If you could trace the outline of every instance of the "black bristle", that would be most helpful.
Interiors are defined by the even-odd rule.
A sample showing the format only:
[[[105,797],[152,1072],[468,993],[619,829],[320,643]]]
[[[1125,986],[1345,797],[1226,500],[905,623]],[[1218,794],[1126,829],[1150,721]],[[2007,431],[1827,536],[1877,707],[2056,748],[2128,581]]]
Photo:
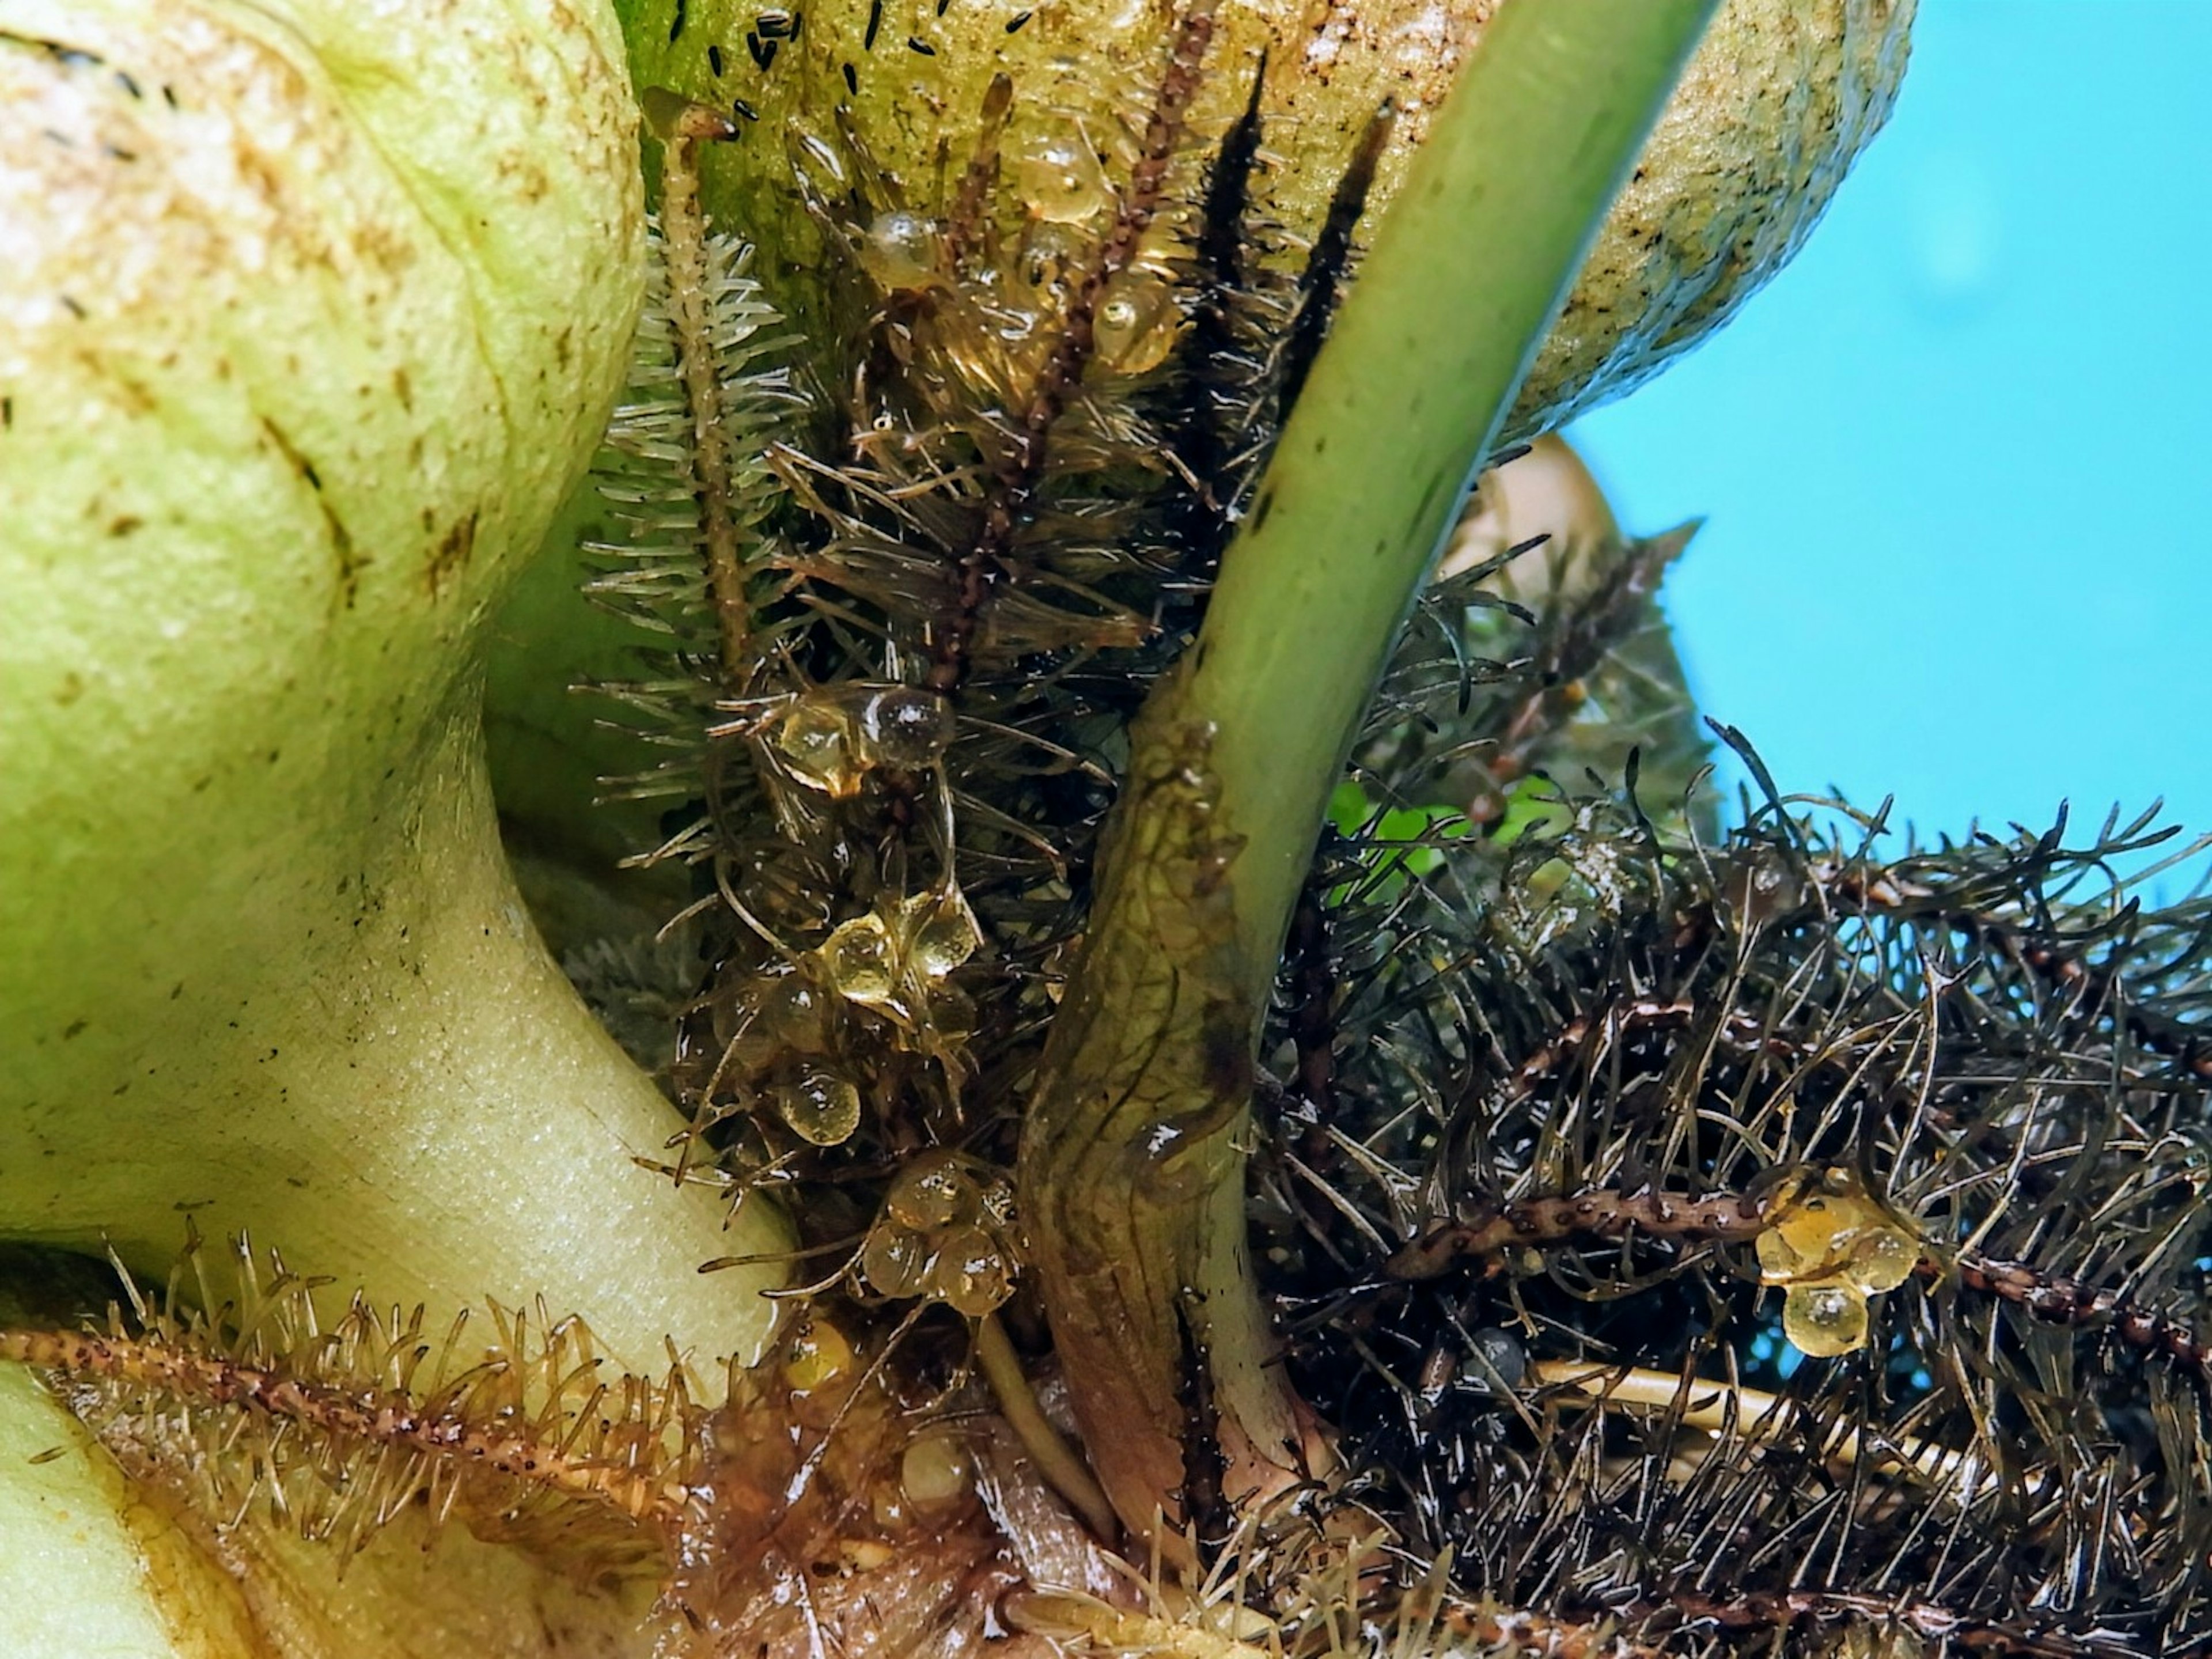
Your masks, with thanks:
[[[1364,212],[1379,161],[1395,125],[1395,106],[1386,103],[1367,124],[1352,158],[1338,184],[1300,279],[1299,307],[1284,354],[1281,396],[1285,413],[1294,404],[1328,330],[1351,261],[1353,233]]]

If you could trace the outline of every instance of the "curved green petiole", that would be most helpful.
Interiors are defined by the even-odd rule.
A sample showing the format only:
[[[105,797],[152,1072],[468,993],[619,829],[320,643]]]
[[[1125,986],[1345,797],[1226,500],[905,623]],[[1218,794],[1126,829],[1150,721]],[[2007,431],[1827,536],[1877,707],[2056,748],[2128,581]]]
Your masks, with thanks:
[[[1231,1498],[1285,1486],[1317,1455],[1268,1357],[1264,1323],[1242,1259],[1243,1145],[1254,1056],[1285,933],[1325,809],[1376,679],[1541,338],[1717,0],[1518,0],[1487,28],[1388,216],[1281,439],[1191,653],[1147,705],[1107,851],[1087,942],[1048,1048],[1024,1130],[1021,1176],[1053,1328],[1100,1480],[1124,1521],[1175,1554],[1185,1481],[1182,1424],[1191,1410],[1211,1410],[1228,1458]]]

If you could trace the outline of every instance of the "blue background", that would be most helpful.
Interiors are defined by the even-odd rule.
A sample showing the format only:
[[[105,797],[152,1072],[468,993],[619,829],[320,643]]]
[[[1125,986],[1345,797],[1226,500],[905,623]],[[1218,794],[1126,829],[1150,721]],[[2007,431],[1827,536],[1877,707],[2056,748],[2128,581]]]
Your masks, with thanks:
[[[1889,793],[1923,831],[2048,820],[2070,796],[2077,821],[2161,796],[2190,830],[2212,830],[2212,684],[2208,684],[2212,422],[2212,0],[1924,0],[1899,108],[1796,262],[1711,343],[1628,399],[1587,417],[1572,433],[1630,529],[1646,532],[1700,514],[1708,525],[1670,579],[1665,595],[1703,711],[1744,728],[1785,790],[1837,789],[1869,808]]]

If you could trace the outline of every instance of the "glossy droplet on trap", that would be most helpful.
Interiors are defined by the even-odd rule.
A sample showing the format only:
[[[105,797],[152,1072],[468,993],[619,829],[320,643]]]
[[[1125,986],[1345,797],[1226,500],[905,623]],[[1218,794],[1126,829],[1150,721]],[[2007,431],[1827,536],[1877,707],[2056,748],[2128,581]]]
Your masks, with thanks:
[[[1784,1300],[1784,1332],[1790,1341],[1809,1357],[1833,1357],[1851,1352],[1865,1344],[1868,1333],[1868,1308],[1865,1297],[1848,1283],[1834,1280],[1790,1285]]]
[[[1007,1300],[1012,1292],[1013,1270],[1002,1249],[981,1228],[969,1227],[957,1230],[943,1240],[929,1271],[927,1290],[963,1316],[978,1318],[994,1310]]]
[[[1014,170],[1017,190],[1033,217],[1058,223],[1078,224],[1097,216],[1113,199],[1097,158],[1078,132],[1067,131],[1033,138],[1019,153]]]
[[[1165,360],[1173,349],[1180,319],[1169,284],[1147,272],[1132,271],[1115,278],[1103,291],[1094,317],[1094,336],[1100,362],[1116,374],[1143,374]]]
[[[834,1323],[811,1317],[792,1337],[785,1350],[783,1370],[785,1382],[796,1392],[812,1392],[853,1376],[857,1362],[850,1342]]]
[[[944,255],[942,240],[935,223],[922,216],[903,209],[880,213],[869,224],[860,240],[860,261],[872,279],[886,292],[910,291],[927,288],[941,280]]]
[[[931,1254],[927,1242],[915,1231],[890,1221],[879,1221],[863,1242],[859,1267],[871,1291],[887,1297],[907,1297],[921,1293],[927,1279]]]
[[[776,726],[775,745],[792,773],[803,783],[837,797],[849,796],[858,789],[860,774],[849,716],[831,697],[817,691],[800,697],[783,714]]]
[[[896,988],[897,966],[894,943],[883,917],[872,911],[841,924],[823,944],[817,953],[826,981],[841,996],[864,1006],[877,1006],[890,1000]]]
[[[979,1184],[951,1153],[925,1154],[911,1161],[895,1180],[884,1202],[885,1213],[891,1221],[920,1232],[930,1233],[972,1221],[980,1212],[981,1198]]]
[[[1046,219],[1032,220],[1024,230],[1015,269],[1021,283],[1036,294],[1054,299],[1074,285],[1095,256],[1096,246],[1091,234],[1076,226]]]
[[[779,1113],[795,1133],[813,1145],[825,1146],[841,1145],[856,1132],[861,1115],[860,1096],[854,1084],[823,1068],[810,1066],[775,1090],[775,1097]]]
[[[1837,1232],[1850,1223],[1850,1214],[1827,1194],[1816,1192],[1786,1202],[1755,1240],[1755,1250],[1765,1279],[1771,1283],[1786,1282],[1794,1278],[1825,1275],[1833,1270]]]
[[[920,1510],[942,1509],[965,1500],[974,1489],[974,1464],[964,1448],[950,1435],[932,1435],[909,1443],[901,1459],[900,1489],[906,1501]]]
[[[821,989],[789,963],[776,962],[764,976],[767,988],[757,993],[760,1011],[755,1024],[763,1038],[782,1049],[797,1054],[823,1052],[829,1042],[830,1006]]]
[[[1873,1294],[1895,1290],[1914,1273],[1921,1254],[1917,1242],[1892,1225],[1868,1229],[1853,1240],[1844,1275],[1862,1293]]]
[[[956,886],[915,896],[902,905],[907,932],[907,963],[912,971],[925,980],[941,980],[968,961],[982,941],[980,926],[964,896]]]
[[[954,735],[954,714],[948,698],[924,688],[899,686],[872,693],[861,703],[856,722],[860,757],[866,764],[911,771],[928,766],[945,752]]]

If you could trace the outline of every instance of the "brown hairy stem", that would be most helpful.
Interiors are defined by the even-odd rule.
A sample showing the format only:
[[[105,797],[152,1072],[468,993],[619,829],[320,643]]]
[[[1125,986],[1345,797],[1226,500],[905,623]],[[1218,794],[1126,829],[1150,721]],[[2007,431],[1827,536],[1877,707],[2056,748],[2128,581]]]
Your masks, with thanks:
[[[647,100],[647,113],[663,135],[659,222],[662,254],[666,264],[669,310],[680,386],[694,430],[690,454],[696,475],[699,528],[724,664],[734,668],[746,660],[751,611],[732,504],[734,486],[714,345],[707,221],[700,194],[699,144],[736,137],[737,128],[714,108],[664,97]]]
[[[1523,1199],[1483,1205],[1483,1214],[1431,1228],[1390,1257],[1384,1270],[1390,1278],[1414,1281],[1439,1276],[1461,1260],[1480,1259],[1494,1272],[1499,1254],[1510,1247],[1620,1239],[1637,1233],[1692,1243],[1745,1241],[1755,1237],[1765,1226],[1765,1200],[1732,1193],[1696,1199],[1650,1191],[1626,1193],[1609,1188],[1594,1188],[1570,1195]]]
[[[1045,468],[1050,430],[1057,423],[1095,350],[1096,311],[1106,285],[1128,269],[1164,199],[1166,179],[1182,138],[1214,26],[1214,0],[1194,0],[1179,19],[1162,80],[1142,137],[1140,153],[1121,196],[1115,222],[1069,302],[1059,336],[995,468],[977,537],[959,562],[956,611],[937,639],[927,684],[938,691],[952,692],[963,681],[990,581],[1030,511]]]
[[[321,1437],[398,1449],[503,1476],[534,1488],[611,1507],[632,1520],[672,1521],[686,1500],[683,1486],[648,1473],[577,1455],[567,1447],[500,1427],[486,1427],[457,1410],[429,1407],[401,1390],[347,1388],[153,1341],[55,1330],[0,1331],[0,1358],[69,1376],[154,1392],[195,1404],[230,1408],[294,1423]]]

